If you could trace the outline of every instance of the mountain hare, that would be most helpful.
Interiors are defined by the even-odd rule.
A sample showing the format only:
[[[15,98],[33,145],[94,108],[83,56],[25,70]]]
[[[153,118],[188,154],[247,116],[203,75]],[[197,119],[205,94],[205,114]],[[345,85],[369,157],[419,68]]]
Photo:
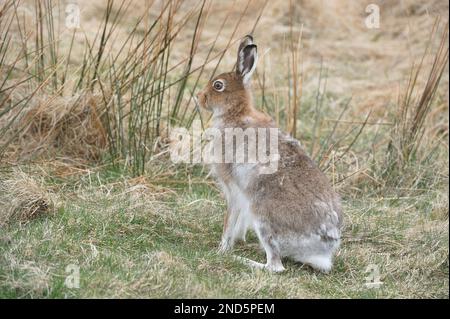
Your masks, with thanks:
[[[244,258],[239,258],[251,266],[277,272],[284,271],[281,257],[288,257],[324,272],[331,271],[333,254],[339,246],[342,221],[340,198],[334,191],[326,177],[304,151],[297,140],[278,130],[272,119],[254,107],[250,84],[250,78],[256,67],[257,59],[257,47],[253,42],[252,36],[248,35],[240,43],[235,71],[218,75],[196,96],[201,107],[213,112],[212,127],[226,133],[227,128],[253,129],[257,130],[274,128],[277,132],[278,154],[277,171],[270,173],[261,173],[260,169],[262,164],[226,162],[212,164],[212,171],[225,195],[228,208],[225,215],[222,239],[219,251],[224,252],[230,250],[237,239],[245,240],[245,233],[249,227],[254,230],[266,254],[267,262],[263,264]]]

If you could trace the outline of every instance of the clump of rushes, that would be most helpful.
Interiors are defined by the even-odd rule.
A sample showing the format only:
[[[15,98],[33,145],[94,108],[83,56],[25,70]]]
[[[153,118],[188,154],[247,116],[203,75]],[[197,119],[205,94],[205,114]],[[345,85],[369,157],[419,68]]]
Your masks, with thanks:
[[[434,25],[425,51],[418,65],[412,65],[407,85],[405,89],[399,97],[397,104],[397,111],[394,116],[394,125],[389,138],[385,167],[383,175],[385,181],[400,185],[404,185],[408,184],[405,180],[409,175],[404,173],[413,166],[432,162],[435,155],[436,150],[443,138],[448,135],[448,131],[442,131],[436,135],[434,140],[425,140],[424,137],[428,128],[433,127],[433,125],[428,125],[431,106],[433,105],[435,94],[437,90],[448,61],[449,56],[448,39],[448,22],[444,27],[439,45],[434,53],[430,53],[431,47],[438,32],[440,23],[438,18]],[[428,72],[424,68],[424,61],[430,54],[433,61],[426,77],[425,83],[421,86],[418,80],[423,73]],[[420,172],[414,170],[414,177],[411,183],[416,184],[420,182]]]
[[[27,160],[50,150],[57,155],[75,157],[89,161],[110,160],[113,164],[121,163],[135,175],[143,174],[146,164],[154,155],[164,151],[165,139],[169,134],[170,126],[189,126],[198,114],[192,97],[206,64],[215,63],[216,70],[225,52],[239,37],[236,31],[242,19],[238,20],[235,30],[229,37],[228,45],[217,53],[215,41],[207,45],[207,54],[203,61],[198,61],[198,49],[205,23],[212,6],[211,1],[199,0],[192,6],[187,6],[180,0],[147,3],[143,13],[129,21],[130,2],[109,0],[103,13],[102,21],[94,36],[89,36],[84,28],[71,30],[65,27],[60,2],[36,1],[24,10],[17,1],[9,0],[2,3],[0,10],[0,127],[0,158],[25,158],[19,150],[28,149]],[[179,37],[191,39],[189,51],[180,58],[180,52],[176,45]],[[121,32],[125,23],[130,31],[124,36]],[[193,33],[184,34],[192,29],[186,26],[193,24]],[[242,18],[248,8],[248,4],[241,13]],[[86,147],[86,151],[81,153],[80,146]],[[26,21],[33,21],[33,25],[28,25]],[[254,30],[259,19],[252,25]],[[220,27],[216,40],[222,31]]]

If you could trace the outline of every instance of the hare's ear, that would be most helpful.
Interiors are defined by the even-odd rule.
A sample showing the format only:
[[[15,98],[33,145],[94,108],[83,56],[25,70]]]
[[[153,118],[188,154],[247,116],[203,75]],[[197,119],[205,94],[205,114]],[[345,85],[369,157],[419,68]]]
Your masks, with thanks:
[[[246,35],[241,41],[240,45],[239,45],[237,61],[236,68],[236,73],[242,77],[244,84],[247,84],[256,66],[257,58],[257,53],[256,46],[253,42],[253,37],[250,35]]]
[[[238,53],[238,61],[239,59],[239,55],[244,48],[248,45],[254,44],[253,39],[254,38],[250,35],[246,35],[241,41],[241,42],[239,46]]]
[[[237,66],[236,70],[237,74],[241,76],[243,80],[244,86],[249,82],[250,78],[254,71],[256,67],[258,57],[257,52],[257,46],[253,44],[249,44],[240,49],[238,55]]]

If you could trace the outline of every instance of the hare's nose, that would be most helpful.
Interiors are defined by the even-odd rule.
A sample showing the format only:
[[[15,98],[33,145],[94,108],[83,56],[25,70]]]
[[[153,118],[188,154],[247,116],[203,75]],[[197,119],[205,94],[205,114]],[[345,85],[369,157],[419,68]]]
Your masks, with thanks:
[[[201,102],[204,98],[205,95],[203,91],[199,91],[196,95],[196,98],[197,102],[201,103]]]
[[[202,100],[201,95],[202,97],[202,92],[200,91],[199,93],[198,91],[195,95],[194,99],[196,106],[197,108],[201,102],[200,101]]]

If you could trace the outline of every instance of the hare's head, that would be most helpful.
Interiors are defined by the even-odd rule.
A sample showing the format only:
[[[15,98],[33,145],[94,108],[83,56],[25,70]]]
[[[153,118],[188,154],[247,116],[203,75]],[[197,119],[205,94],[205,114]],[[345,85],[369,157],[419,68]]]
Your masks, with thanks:
[[[251,76],[256,67],[257,59],[257,47],[253,42],[252,36],[248,35],[241,41],[238,51],[236,70],[232,72],[220,74],[208,83],[204,89],[197,94],[198,100],[200,106],[211,111],[215,114],[219,115],[234,111],[238,108],[243,107],[251,102],[251,94],[249,85]]]

